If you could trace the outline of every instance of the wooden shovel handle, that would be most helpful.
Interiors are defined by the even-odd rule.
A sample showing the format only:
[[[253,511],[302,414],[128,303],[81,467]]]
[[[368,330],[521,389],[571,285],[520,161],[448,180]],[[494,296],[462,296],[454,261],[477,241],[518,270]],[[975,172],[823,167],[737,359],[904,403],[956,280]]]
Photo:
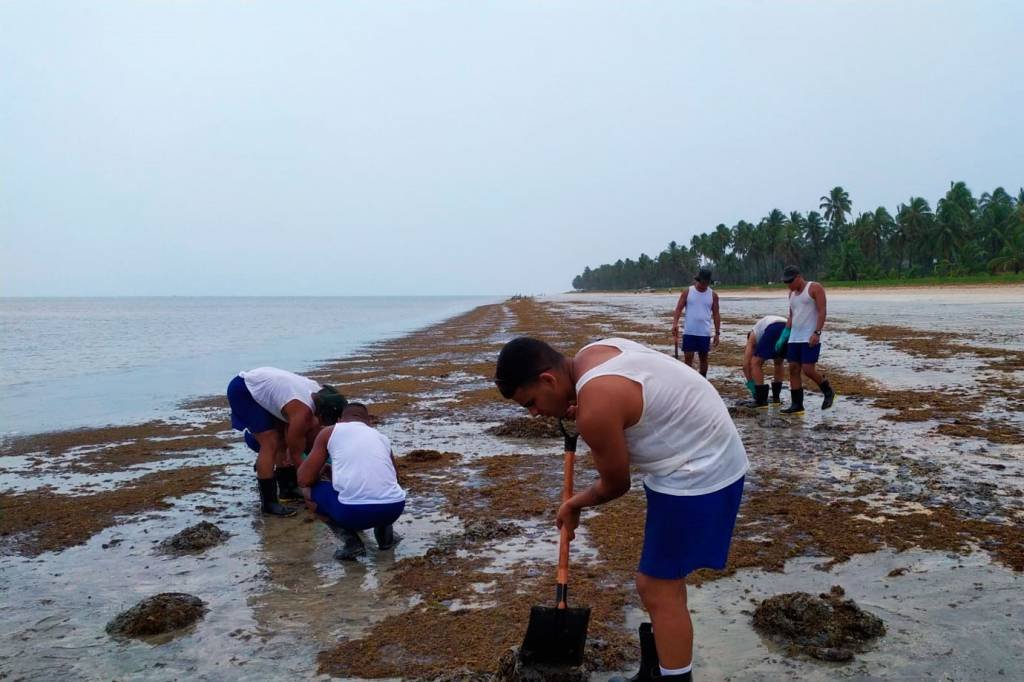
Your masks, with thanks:
[[[559,553],[557,576],[557,583],[564,588],[559,590],[558,608],[567,608],[565,597],[567,591],[570,541],[568,528],[564,525],[560,532]],[[564,456],[564,469],[562,493],[562,502],[569,500],[573,494],[573,483],[575,454],[575,450],[566,450]]]

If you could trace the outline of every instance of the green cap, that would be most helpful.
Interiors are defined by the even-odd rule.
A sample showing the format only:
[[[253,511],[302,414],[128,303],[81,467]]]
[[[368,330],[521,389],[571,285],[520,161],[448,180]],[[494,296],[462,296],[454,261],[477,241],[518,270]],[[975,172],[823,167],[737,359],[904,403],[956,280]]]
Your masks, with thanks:
[[[333,387],[328,385],[323,385],[319,391],[314,394],[315,412],[320,419],[321,423],[328,425],[332,425],[336,423],[341,414],[348,402],[346,398]]]

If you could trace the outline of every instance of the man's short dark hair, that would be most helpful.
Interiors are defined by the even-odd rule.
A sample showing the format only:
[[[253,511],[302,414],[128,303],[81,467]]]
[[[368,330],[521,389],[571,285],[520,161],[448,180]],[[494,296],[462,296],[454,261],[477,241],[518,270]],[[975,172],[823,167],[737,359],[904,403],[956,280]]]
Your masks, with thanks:
[[[542,373],[560,366],[565,357],[546,343],[537,339],[526,337],[519,337],[505,344],[500,352],[495,371],[495,382],[503,397],[511,398],[520,387],[530,384]]]
[[[340,421],[359,421],[371,425],[372,419],[368,408],[365,404],[357,402],[349,402],[340,414]]]

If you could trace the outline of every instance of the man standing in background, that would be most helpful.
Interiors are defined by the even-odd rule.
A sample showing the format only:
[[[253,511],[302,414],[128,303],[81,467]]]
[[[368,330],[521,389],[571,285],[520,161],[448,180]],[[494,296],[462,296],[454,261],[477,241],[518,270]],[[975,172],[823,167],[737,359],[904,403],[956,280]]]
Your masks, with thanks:
[[[818,385],[824,395],[822,409],[829,409],[833,403],[835,394],[828,381],[815,368],[820,355],[822,330],[827,317],[826,294],[821,283],[806,281],[796,266],[787,266],[783,273],[783,281],[789,287],[789,315],[786,328],[790,330],[787,355],[790,373],[791,405],[780,412],[787,414],[802,414],[804,410],[803,401],[804,394],[801,375],[806,375]]]
[[[718,347],[721,325],[718,296],[710,287],[712,273],[710,269],[702,267],[694,279],[696,283],[681,293],[674,312],[672,327],[673,341],[679,347],[679,318],[685,308],[685,322],[683,332],[682,348],[685,363],[692,367],[694,352],[699,356],[699,371],[702,376],[707,376],[708,366],[708,357],[711,347]],[[712,321],[714,333],[712,337]]]

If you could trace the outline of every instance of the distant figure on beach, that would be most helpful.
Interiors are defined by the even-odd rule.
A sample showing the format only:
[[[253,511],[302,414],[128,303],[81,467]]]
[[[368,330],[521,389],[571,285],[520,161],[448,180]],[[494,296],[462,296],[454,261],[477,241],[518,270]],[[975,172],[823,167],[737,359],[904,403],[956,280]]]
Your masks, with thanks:
[[[753,402],[745,405],[760,408],[768,408],[768,386],[764,382],[763,365],[766,360],[772,360],[774,364],[773,371],[773,380],[771,384],[771,403],[781,403],[782,381],[787,340],[790,333],[787,327],[787,319],[779,316],[769,315],[760,319],[748,333],[744,352],[743,369],[747,387],[753,398]]]
[[[694,278],[695,284],[681,292],[673,315],[672,330],[674,343],[679,347],[679,319],[685,308],[685,317],[681,349],[684,354],[684,362],[692,367],[694,352],[699,356],[699,373],[706,377],[708,369],[708,358],[711,347],[718,347],[721,327],[718,295],[710,287],[712,276],[711,270],[702,267]]]
[[[780,412],[787,414],[800,414],[804,413],[802,380],[801,375],[806,375],[819,386],[824,396],[822,409],[829,409],[834,402],[835,394],[827,379],[816,370],[816,364],[820,356],[822,331],[827,317],[826,295],[823,286],[819,283],[805,280],[797,267],[788,265],[784,270],[782,279],[789,289],[789,314],[786,327],[789,331],[787,358],[789,364],[791,404]]]
[[[642,680],[656,667],[665,679],[691,680],[693,628],[686,602],[685,575],[700,568],[724,569],[740,502],[748,463],[744,446],[723,401],[711,384],[663,353],[627,339],[609,338],[585,346],[573,357],[566,357],[542,341],[523,337],[508,342],[499,353],[494,380],[502,395],[526,407],[533,416],[574,417],[580,434],[590,447],[599,480],[560,505],[555,525],[568,528],[572,537],[583,509],[607,503],[625,494],[631,487],[630,465],[643,472],[647,506],[643,546],[636,579],[638,593],[653,622],[640,626]]]
[[[359,532],[372,528],[379,550],[388,550],[401,539],[394,533],[393,526],[404,510],[406,494],[400,484],[389,439],[372,426],[372,418],[364,404],[352,402],[345,407],[337,424],[322,430],[318,435],[310,453],[298,470],[298,481],[305,490],[308,508],[317,514],[343,543],[333,556],[339,560],[354,560],[367,552]],[[330,455],[331,465],[326,464]]]
[[[323,386],[312,380],[285,370],[269,367],[262,367],[240,373],[232,379],[227,389],[233,428],[248,434],[245,441],[258,453],[255,468],[259,485],[262,512],[278,516],[292,516],[297,510],[279,504],[279,487],[286,497],[302,500],[301,491],[297,490],[296,470],[307,447],[307,439],[313,438],[322,426],[335,423],[347,403],[346,399],[331,386]]]

